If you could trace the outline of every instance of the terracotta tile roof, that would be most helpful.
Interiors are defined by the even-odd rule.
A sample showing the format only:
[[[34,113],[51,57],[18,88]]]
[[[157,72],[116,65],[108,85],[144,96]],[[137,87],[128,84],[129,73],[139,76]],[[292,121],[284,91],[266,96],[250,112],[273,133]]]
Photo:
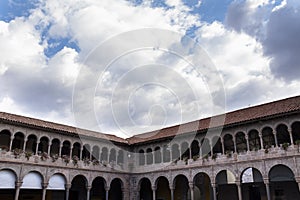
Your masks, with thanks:
[[[224,126],[228,126],[245,122],[254,120],[258,120],[264,118],[282,114],[285,113],[296,112],[300,112],[300,96],[295,96],[297,97],[293,97],[260,105],[255,106],[234,111],[226,113],[225,116]],[[211,118],[207,118],[183,124],[165,128],[157,131],[154,131],[134,136],[128,139],[129,144],[141,143],[170,137],[174,137],[176,135],[182,134],[190,132],[200,131],[204,131],[210,128],[219,126],[218,124],[211,126],[210,125]],[[218,119],[222,119],[222,116],[216,116],[214,121],[218,121]]]
[[[221,124],[215,124],[211,127],[210,124],[211,118],[207,118],[183,124],[165,128],[160,130],[145,133],[137,135],[127,139],[123,139],[118,137],[114,135],[101,133],[93,131],[81,129],[74,127],[51,122],[46,121],[18,115],[0,112],[0,121],[8,122],[28,126],[39,128],[46,130],[64,133],[74,135],[79,134],[94,137],[101,139],[106,139],[115,142],[127,144],[133,144],[146,142],[172,137],[176,135],[181,134],[198,131],[204,131],[213,127],[217,127]],[[298,96],[289,98],[256,106],[251,107],[229,112],[225,114],[225,119],[224,126],[228,126],[246,122],[274,116],[286,113],[296,112],[300,112],[300,96]],[[223,115],[213,117],[213,119],[221,119]]]

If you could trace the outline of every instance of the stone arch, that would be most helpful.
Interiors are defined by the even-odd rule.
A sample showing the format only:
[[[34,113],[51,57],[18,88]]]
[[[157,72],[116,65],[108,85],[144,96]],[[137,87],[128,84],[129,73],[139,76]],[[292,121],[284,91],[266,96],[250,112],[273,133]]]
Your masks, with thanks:
[[[50,153],[50,155],[58,155],[60,151],[60,140],[57,138],[53,138],[51,142]]]
[[[225,153],[228,152],[234,152],[234,145],[233,136],[231,134],[227,133],[228,134],[225,134],[223,138],[223,142]]]
[[[236,145],[237,153],[239,153],[247,151],[247,143],[246,136],[244,132],[239,131],[239,132],[236,133],[235,136]]]
[[[24,133],[20,132],[16,132],[14,135],[14,137],[12,145],[12,150],[17,149],[23,149],[24,145],[25,137]]]
[[[15,183],[18,179],[17,175],[15,171],[9,168],[4,168],[0,170],[0,191],[2,190],[5,189],[15,189]],[[2,196],[0,192],[0,197]]]
[[[64,140],[62,144],[61,155],[62,156],[70,156],[71,146],[71,142],[68,140]]]
[[[95,178],[94,178],[92,182],[92,186],[90,194],[91,195],[91,199],[105,199],[106,194],[106,190],[105,190],[107,186],[106,180],[103,177],[99,176]]]
[[[263,145],[264,149],[267,149],[273,146],[274,147],[276,146],[273,130],[270,126],[266,126],[262,129],[261,133],[262,132]]]
[[[9,130],[5,129],[1,131],[0,134],[0,146],[1,150],[9,151],[10,149],[11,133]]]
[[[291,144],[290,136],[288,130],[288,126],[286,124],[282,123],[277,126],[276,127],[276,131],[277,143],[279,146],[285,143]]]
[[[163,155],[163,162],[170,162],[171,161],[171,157],[170,148],[168,145],[163,145],[163,151],[162,149],[163,153],[162,151]]]
[[[215,181],[217,185],[218,195],[217,194],[218,199],[222,199],[221,198],[225,199],[238,200],[238,192],[236,184],[236,178],[233,173],[229,170],[221,170],[216,176]]]
[[[104,162],[108,161],[108,148],[106,147],[102,147],[100,158],[101,162],[103,162],[104,160]]]
[[[72,157],[77,156],[79,158],[80,158],[81,150],[81,144],[78,142],[74,142],[76,143],[73,143],[72,153]]]
[[[191,150],[192,157],[195,161],[196,159],[196,158],[200,157],[199,152],[200,154],[200,150],[199,141],[197,140],[193,140],[191,144],[191,148],[190,146]]]
[[[148,200],[153,200],[152,184],[151,183],[150,179],[149,179],[145,177],[144,177],[140,179],[138,184],[139,192],[139,199]]]
[[[190,153],[189,152],[190,148],[189,150],[189,146],[188,142],[182,142],[180,148],[181,146],[181,159],[189,159],[190,157]]]
[[[90,159],[91,157],[91,148],[89,144],[85,144],[83,145],[82,154],[82,159]]]
[[[202,157],[206,156],[207,155],[211,155],[211,149],[210,140],[207,138],[203,138],[201,141],[201,151]]]
[[[152,164],[153,164],[153,155],[152,148],[147,148],[146,153],[146,161],[147,165]]]
[[[204,172],[199,172],[193,177],[194,189],[194,199],[196,200],[209,199],[213,199],[213,192],[211,184],[211,180],[209,176],[209,175]]]
[[[95,145],[92,147],[92,160],[98,160],[99,162],[100,158],[100,150],[99,146]]]
[[[173,143],[175,144],[172,144],[171,149],[172,157],[172,161],[180,159],[180,155],[179,146],[177,143]]]
[[[213,154],[223,154],[221,139],[221,137],[219,136],[214,136],[212,139],[213,150]]]
[[[37,149],[36,150],[37,146],[37,136],[35,134],[31,134],[27,137],[27,141],[25,147],[25,151],[29,152],[33,152],[31,153],[35,154]]]
[[[292,123],[291,126],[292,135],[294,143],[295,144],[299,145],[300,143],[300,121],[296,121]]]
[[[116,162],[116,151],[113,147],[110,151],[109,158],[109,162]]]
[[[43,153],[48,153],[49,141],[49,137],[45,136],[43,136],[39,138],[38,152]]]
[[[157,189],[156,190],[156,198],[159,199],[171,200],[171,191],[169,187],[170,186],[169,184],[169,180],[164,176],[159,176],[155,181],[155,185]]]
[[[260,141],[259,132],[255,129],[251,129],[248,133],[248,137],[249,147],[251,151],[256,151],[260,149],[261,149],[261,145]]]
[[[122,180],[119,178],[115,178],[111,181],[110,185],[109,196],[109,200],[113,200],[117,199],[119,200],[123,199],[123,195],[122,188],[124,188],[124,184]]]
[[[140,149],[138,153],[139,157],[139,165],[142,166],[140,165],[145,165],[145,153],[143,149]]]
[[[178,197],[183,200],[188,198],[190,195],[189,187],[189,183],[188,178],[184,175],[180,174],[176,176],[173,181],[174,191],[174,195],[176,198]]]
[[[154,162],[157,163],[161,163],[162,161],[161,154],[161,150],[159,146],[157,146],[156,148],[155,146],[154,153]]]
[[[88,185],[88,179],[83,175],[77,175],[74,177],[73,178],[71,182],[71,185],[69,197],[71,199],[86,199],[87,193],[87,188],[86,188]]]

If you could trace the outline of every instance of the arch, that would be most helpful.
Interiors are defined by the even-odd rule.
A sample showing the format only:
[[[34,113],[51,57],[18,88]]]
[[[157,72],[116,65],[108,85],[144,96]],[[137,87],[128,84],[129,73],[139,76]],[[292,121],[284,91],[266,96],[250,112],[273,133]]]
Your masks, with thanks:
[[[23,181],[21,188],[22,189],[42,189],[43,178],[41,174],[39,172],[33,171],[31,172],[30,172],[24,176]]]
[[[292,123],[291,128],[293,138],[294,144],[295,144],[299,145],[300,143],[300,121],[296,121]]]
[[[122,165],[124,162],[124,151],[120,149],[118,152],[117,164],[121,165],[120,164]]]
[[[72,153],[72,157],[77,156],[79,158],[80,158],[81,146],[82,145],[78,142],[76,142],[73,144]]]
[[[144,177],[144,178],[141,179],[139,183],[139,199],[148,200],[153,200],[152,186],[150,181],[149,179]]]
[[[87,194],[87,190],[86,188],[88,184],[87,178],[85,176],[81,175],[78,175],[74,177],[71,183],[70,194],[69,198],[72,199],[86,199]]]
[[[145,157],[144,150],[142,149],[140,150],[139,151],[139,163],[140,167],[141,165],[145,165]]]
[[[223,199],[238,200],[238,192],[237,187],[235,183],[235,177],[233,173],[231,171],[227,170],[223,170],[219,172],[216,177],[216,181],[218,192],[218,199]]]
[[[92,152],[92,160],[100,160],[100,149],[96,144],[94,147],[93,145]]]
[[[171,200],[171,192],[169,186],[169,182],[167,178],[163,176],[161,176],[156,179],[155,184],[157,189],[156,190],[156,198],[158,199]]]
[[[225,136],[224,134],[223,141],[223,142],[225,153],[228,152],[234,152],[234,147],[233,136],[230,134],[226,134]]]
[[[213,150],[213,154],[220,154],[224,153],[222,151],[222,147],[221,138],[218,136],[214,136],[212,139]]]
[[[242,172],[240,177],[241,187],[243,198],[243,199],[256,200],[266,199],[267,198],[266,189],[265,185],[263,181],[263,177],[261,173],[258,169],[250,167],[248,168],[247,168]]]
[[[171,160],[170,148],[169,145],[163,145],[163,151],[162,149],[163,153],[162,151],[163,157],[163,162],[170,162]]]
[[[54,174],[50,177],[49,182],[47,189],[48,190],[65,190],[65,184],[67,183],[66,180],[65,176],[59,173],[55,173],[57,174]]]
[[[181,175],[177,175],[174,179],[174,196],[179,199],[183,200],[187,200],[190,195],[189,190],[189,184],[188,180],[186,176],[179,174]]]
[[[97,177],[93,180],[92,184],[91,193],[91,199],[102,199],[104,200],[106,195],[106,189],[105,191],[106,183],[106,182],[104,178],[102,177]]]
[[[117,178],[113,179],[110,185],[109,196],[109,200],[122,200],[123,198],[122,187],[123,189],[123,183],[121,179]]]
[[[192,158],[195,159],[198,157],[200,157],[199,152],[200,154],[200,148],[198,140],[193,140],[191,144],[191,150]]]
[[[154,151],[154,162],[157,163],[161,163],[162,162],[161,155],[161,150],[159,146],[157,146]]]
[[[261,148],[261,146],[259,134],[257,130],[253,129],[248,132],[248,137],[249,147],[251,151],[256,150],[262,149]]]
[[[23,133],[22,132],[18,132],[14,134],[14,137],[12,145],[12,150],[17,149],[22,149],[23,151],[24,143],[24,137],[25,137]]]
[[[206,173],[202,172],[196,174],[193,179],[194,187],[194,199],[196,200],[200,200],[204,199],[211,200],[213,199],[213,192],[211,184],[211,181],[209,177]]]
[[[58,155],[60,150],[60,140],[56,138],[54,138],[51,143],[50,151],[50,155]]]
[[[103,147],[101,153],[101,157],[100,158],[101,162],[106,161],[108,161],[108,151],[107,147]]]
[[[247,143],[245,135],[246,134],[242,132],[238,132],[235,136],[236,145],[237,153],[239,153],[247,151]]]
[[[208,138],[203,138],[201,141],[201,149],[202,157],[206,156],[207,155],[211,155],[211,147],[210,142]]]
[[[177,160],[180,158],[179,145],[177,144],[173,144],[171,148],[172,156],[172,161]]]
[[[116,151],[113,147],[110,151],[109,158],[109,162],[116,162]]]
[[[85,144],[83,145],[82,154],[82,159],[90,159],[91,155],[91,149],[89,144]]]
[[[189,159],[190,157],[189,144],[187,142],[183,142],[182,144],[181,142],[181,159],[184,160]]]
[[[66,140],[63,142],[61,153],[61,156],[70,156],[70,151],[71,145],[70,141]]]
[[[1,150],[9,151],[10,146],[11,134],[9,130],[2,130],[0,133],[0,146]]]
[[[150,149],[149,147],[146,151],[147,155],[146,153],[146,160],[148,165],[151,164],[153,164],[153,155],[151,147]]]
[[[275,140],[274,136],[273,129],[269,127],[265,127],[262,129],[262,133],[263,145],[265,149],[267,149],[273,146],[273,147],[277,146],[275,144]]]
[[[291,144],[290,136],[288,131],[288,127],[284,124],[280,124],[276,127],[276,131],[277,143],[279,145],[281,145],[285,143]]]
[[[13,171],[9,169],[4,169],[0,170],[0,189],[15,189],[15,183],[17,179],[17,177],[14,171]]]
[[[285,165],[279,164],[272,167],[269,172],[270,187],[270,191],[272,199],[300,199],[300,195],[297,182],[295,180],[295,176],[292,170],[288,167]]]
[[[38,152],[43,153],[48,153],[49,139],[48,137],[44,136],[40,138],[40,141],[38,147]]]

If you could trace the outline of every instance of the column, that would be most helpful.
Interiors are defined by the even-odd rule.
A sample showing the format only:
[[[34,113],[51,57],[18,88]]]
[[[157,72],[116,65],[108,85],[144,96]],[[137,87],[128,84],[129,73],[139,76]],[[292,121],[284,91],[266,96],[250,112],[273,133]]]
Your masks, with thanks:
[[[275,133],[272,134],[274,134],[275,146],[278,147],[278,144],[276,130]]]
[[[27,137],[24,141],[23,146],[23,151],[25,152],[27,140]]]
[[[214,183],[212,183],[213,195],[213,200],[217,200],[216,189],[217,185]]]
[[[90,191],[92,187],[93,186],[88,186],[86,187],[87,193],[87,198],[85,199],[90,200]]]
[[[71,187],[71,184],[65,184],[65,200],[69,200],[69,191]]]
[[[38,153],[38,147],[40,142],[37,142],[36,144],[36,148],[35,155],[39,154]]]
[[[261,149],[265,149],[264,148],[263,142],[262,133],[259,133],[260,142],[261,146]]]
[[[171,195],[171,200],[174,200],[174,188],[171,184],[169,187],[170,187]]]
[[[189,159],[192,159],[192,146],[190,144],[189,149]]]
[[[71,146],[70,149],[70,156],[69,154],[70,160],[72,160],[72,156],[73,146]]]
[[[219,137],[221,138],[222,152],[223,156],[225,153],[225,148],[224,141],[223,137]]]
[[[161,154],[161,163],[164,163],[164,158],[165,160],[164,155],[164,148],[163,146],[160,150]]]
[[[156,186],[152,186],[153,198],[153,200],[156,200],[156,191],[157,187]]]
[[[193,182],[189,182],[189,186],[191,193],[191,200],[194,200],[194,183]]]
[[[52,144],[52,142],[49,142],[48,147],[48,149],[47,154],[50,155],[51,148]]]
[[[81,146],[80,149],[79,160],[82,160],[82,156],[83,152],[82,154],[83,150],[83,146]]]
[[[106,200],[108,200],[110,187],[108,186],[105,187],[106,197],[105,195]]]
[[[271,200],[270,193],[269,180],[268,178],[264,178],[264,181],[266,189],[267,196],[267,200]]]
[[[12,151],[12,145],[14,137],[15,136],[11,136],[10,138],[9,151]]]
[[[290,137],[291,145],[295,144],[294,143],[292,133],[292,129],[290,128],[288,128],[289,135]]]
[[[242,196],[241,183],[239,181],[237,182],[236,183],[238,190],[238,199],[241,200],[242,200]]]
[[[248,134],[245,133],[245,137],[247,146],[247,152],[251,151],[250,150],[249,141]]]
[[[60,145],[59,153],[59,157],[63,156],[61,155],[62,153],[63,144],[62,142]]]
[[[46,194],[48,183],[42,183],[42,190],[43,188],[42,196],[42,200],[45,200],[46,198]]]
[[[237,153],[236,139],[233,135],[232,138],[234,145],[234,152]]]
[[[14,200],[18,200],[19,198],[20,186],[21,188],[22,182],[16,182],[15,185],[15,196]]]

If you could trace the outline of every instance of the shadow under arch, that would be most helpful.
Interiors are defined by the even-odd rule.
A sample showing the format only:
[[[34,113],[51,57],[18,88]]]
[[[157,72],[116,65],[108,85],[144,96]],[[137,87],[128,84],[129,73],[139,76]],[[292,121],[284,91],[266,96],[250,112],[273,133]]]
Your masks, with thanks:
[[[153,200],[153,194],[152,190],[151,181],[147,178],[146,177],[142,178],[139,182],[139,199],[148,200]]]
[[[210,177],[205,173],[203,172],[199,172],[201,173],[196,174],[193,179],[194,187],[194,200],[213,200],[213,189],[212,189]]]
[[[235,200],[239,200],[238,195],[238,191],[236,183],[236,180],[234,175],[231,171],[227,170],[222,170],[217,174],[216,179],[217,190],[216,193],[217,199],[226,199]]]

